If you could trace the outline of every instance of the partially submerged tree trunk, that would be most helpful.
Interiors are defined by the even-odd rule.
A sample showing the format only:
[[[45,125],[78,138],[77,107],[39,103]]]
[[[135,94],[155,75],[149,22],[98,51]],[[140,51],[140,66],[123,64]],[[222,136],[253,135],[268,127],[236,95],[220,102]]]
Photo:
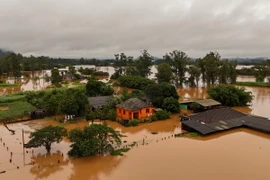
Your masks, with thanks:
[[[3,121],[3,123],[7,130],[10,131],[14,136],[15,132],[15,131],[9,128],[7,127],[9,126],[7,126],[5,121]]]
[[[51,143],[47,143],[46,142],[45,147],[47,151],[47,153],[50,153],[51,147]]]

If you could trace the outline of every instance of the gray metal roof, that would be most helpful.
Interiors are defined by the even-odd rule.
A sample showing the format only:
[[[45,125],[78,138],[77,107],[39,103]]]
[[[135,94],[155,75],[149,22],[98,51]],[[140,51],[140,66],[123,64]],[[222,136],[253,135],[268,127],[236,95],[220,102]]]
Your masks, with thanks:
[[[199,104],[204,107],[214,106],[221,105],[221,103],[212,99],[204,99],[202,100],[196,100],[195,102]]]
[[[105,105],[114,97],[112,96],[99,96],[95,97],[92,97],[88,98],[88,102],[96,109],[102,107],[100,106]]]
[[[122,108],[128,110],[134,111],[142,109],[142,108],[151,107],[152,105],[147,102],[147,101],[139,99],[140,98],[131,98],[127,100],[122,103],[117,105],[116,107]]]

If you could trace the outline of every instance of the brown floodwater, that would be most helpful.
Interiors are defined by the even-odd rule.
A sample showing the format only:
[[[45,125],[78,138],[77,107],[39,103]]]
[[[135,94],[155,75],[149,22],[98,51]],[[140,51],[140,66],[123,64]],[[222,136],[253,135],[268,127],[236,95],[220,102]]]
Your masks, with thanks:
[[[87,180],[91,179],[98,180],[133,180],[137,179],[144,180],[155,179],[159,180],[168,179],[200,179],[205,180],[226,179],[244,179],[251,180],[255,179],[266,180],[270,179],[270,175],[268,172],[268,165],[270,161],[270,135],[242,128],[216,134],[204,137],[181,137],[175,138],[171,135],[182,132],[178,114],[173,114],[170,120],[142,124],[136,127],[124,127],[116,122],[106,121],[108,125],[119,131],[126,136],[121,140],[126,141],[123,145],[123,147],[135,141],[139,143],[123,156],[99,156],[95,157],[74,159],[67,156],[69,149],[70,143],[66,138],[60,144],[53,144],[51,154],[47,154],[44,147],[32,149],[26,149],[23,154],[22,141],[22,128],[25,132],[25,140],[27,143],[30,132],[48,125],[57,125],[58,123],[52,120],[37,120],[23,123],[9,124],[9,128],[15,130],[15,135],[11,135],[9,131],[3,126],[0,126],[0,160],[0,171],[7,171],[0,175],[0,179],[11,180],[18,178],[30,180],[33,179],[56,179]],[[269,104],[270,102],[270,88],[252,87],[245,87],[254,94],[254,99],[249,107],[235,107],[235,109],[243,112],[270,118]],[[177,90],[182,99],[186,99],[207,98],[207,88],[183,88]],[[68,130],[75,128],[82,128],[89,125],[92,122],[81,121],[79,122],[65,125]],[[99,120],[93,123],[101,123]],[[159,134],[151,134],[156,131]]]

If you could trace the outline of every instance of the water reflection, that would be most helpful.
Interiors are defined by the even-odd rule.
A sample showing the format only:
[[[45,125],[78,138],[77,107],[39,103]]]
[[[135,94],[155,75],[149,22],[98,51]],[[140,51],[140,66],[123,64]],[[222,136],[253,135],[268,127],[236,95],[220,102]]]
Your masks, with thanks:
[[[111,171],[112,171],[126,158],[125,156],[121,157],[113,156],[107,156],[103,157],[95,157],[76,159],[72,159],[71,162],[73,166],[72,169],[72,173],[70,177],[68,178],[71,180],[90,180],[88,179],[98,180],[100,174],[104,174],[108,176],[110,175]]]
[[[54,153],[40,154],[31,157],[31,161],[32,167],[30,168],[30,172],[38,179],[46,178],[52,174],[53,174],[58,171],[62,171],[64,166],[68,165],[69,161],[69,159],[65,159],[63,153],[62,153],[59,151],[58,151]]]

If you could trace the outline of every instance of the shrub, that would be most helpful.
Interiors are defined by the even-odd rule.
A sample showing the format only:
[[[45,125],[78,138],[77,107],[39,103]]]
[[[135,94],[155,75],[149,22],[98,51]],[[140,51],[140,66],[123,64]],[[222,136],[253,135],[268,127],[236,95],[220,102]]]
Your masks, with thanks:
[[[155,114],[155,115],[158,121],[159,120],[164,120],[170,118],[171,113],[165,110],[160,110],[162,111],[157,111]]]
[[[168,97],[164,99],[162,106],[162,108],[170,112],[179,112],[180,108],[179,109],[179,104],[178,100],[172,97]]]
[[[107,72],[99,71],[95,71],[95,73],[94,71],[92,75],[95,76],[109,76],[109,73]]]
[[[134,120],[130,120],[128,124],[128,126],[133,126],[133,127],[138,125],[140,122],[138,119],[132,119]]]
[[[156,114],[155,114],[151,116],[151,121],[157,121],[158,120]]]

